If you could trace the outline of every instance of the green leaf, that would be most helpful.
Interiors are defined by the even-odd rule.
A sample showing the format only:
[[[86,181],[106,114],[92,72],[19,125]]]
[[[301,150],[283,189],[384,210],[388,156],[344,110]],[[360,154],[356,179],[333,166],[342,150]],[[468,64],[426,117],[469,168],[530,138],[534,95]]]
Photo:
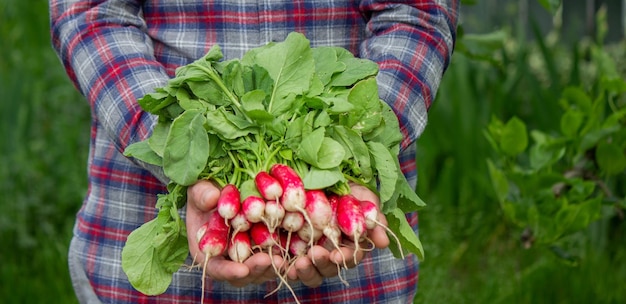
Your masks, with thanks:
[[[312,77],[315,72],[315,64],[308,40],[301,33],[291,32],[283,42],[274,44],[257,52],[255,56],[255,63],[266,69],[273,81],[273,92],[271,96],[270,103],[267,110],[276,115],[276,113],[273,107],[284,108],[281,104],[293,97],[293,95],[301,95],[308,91]]]
[[[620,130],[622,126],[617,125],[605,128],[604,128],[586,133],[583,137],[579,146],[579,151],[582,152],[586,151],[594,146],[598,144],[599,141],[612,134]]]
[[[624,153],[624,149],[612,142],[603,141],[598,144],[596,151],[596,160],[601,171],[608,175],[614,175],[618,174],[623,173],[626,168],[626,156]]]
[[[570,108],[565,112],[561,118],[560,123],[561,132],[565,135],[569,137],[576,137],[582,125],[585,115],[583,112],[574,108]]]
[[[183,265],[185,260],[189,253],[188,242],[186,234],[185,224],[179,217],[177,221],[171,221],[164,225],[163,239],[157,246],[155,243],[155,249],[158,255],[159,260],[167,272],[172,274],[178,270]],[[172,212],[176,212],[176,210],[172,208]]]
[[[247,198],[250,196],[253,196],[262,197],[255,184],[253,179],[249,179],[249,180],[244,181],[239,188],[240,194],[240,198],[242,202]]]
[[[565,155],[566,149],[565,147],[556,147],[552,145],[544,144],[538,144],[531,147],[530,152],[530,167],[535,170],[540,170],[544,168],[552,165],[562,158]]]
[[[403,250],[415,254],[419,260],[424,260],[424,251],[421,242],[416,233],[407,221],[405,212],[397,208],[385,214],[389,228],[394,232],[400,241]],[[398,256],[399,249],[392,250],[397,258]],[[393,242],[390,243],[390,248],[398,246]]]
[[[458,42],[461,46],[462,50],[474,56],[492,56],[497,51],[502,50],[509,36],[506,30],[497,30],[488,33],[478,34],[464,34]]]
[[[528,144],[528,137],[525,123],[518,118],[517,117],[513,117],[505,124],[501,134],[500,143],[500,147],[505,154],[511,156],[517,155],[525,150]]]
[[[356,130],[362,134],[368,133],[380,125],[382,118],[382,108],[380,99],[378,93],[378,87],[375,78],[371,78],[358,82],[350,91],[348,98],[349,102],[354,105],[354,109],[350,111],[349,115],[344,116],[344,124]]]
[[[246,92],[244,83],[243,72],[243,68],[241,62],[238,60],[231,60],[226,62],[224,68],[222,72],[222,78],[225,86],[232,92],[236,95],[240,97]]]
[[[346,182],[346,181],[341,171],[338,167],[334,168],[324,169],[320,169],[316,167],[311,167],[309,171],[303,176],[302,180],[304,184],[305,189],[323,189],[328,188],[334,185],[339,182]]]
[[[538,0],[541,5],[549,12],[552,14],[555,14],[561,4],[561,1],[559,0]]]
[[[194,95],[201,99],[206,101],[210,104],[217,106],[229,105],[231,101],[218,84],[211,80],[207,80],[204,76],[201,81],[186,82],[187,84]]]
[[[173,181],[181,185],[190,185],[196,181],[199,175],[204,169],[206,165],[209,152],[209,145],[208,134],[204,128],[205,118],[203,114],[199,111],[187,111],[173,121],[167,140],[164,152],[163,163],[164,173]]]
[[[531,136],[536,143],[531,147],[529,156],[530,160],[530,167],[534,170],[539,170],[552,165],[564,157],[566,150],[565,142],[562,137],[556,139],[549,135],[537,130],[531,131]]]
[[[273,120],[274,116],[265,109],[264,101],[265,101],[267,94],[262,90],[253,90],[247,92],[242,96],[241,101],[243,109],[248,117],[254,120],[262,122],[269,122]]]
[[[512,201],[505,199],[499,203],[504,214],[507,219],[519,227],[525,227],[530,225],[530,223],[535,221],[530,214],[532,214],[533,207],[529,204],[523,201],[522,202]]]
[[[336,167],[340,164],[343,159],[345,152],[341,144],[330,138],[325,136],[325,128],[318,128],[306,136],[305,136],[300,144],[300,148],[297,150],[297,154],[301,159],[310,164],[321,169],[328,169]]]
[[[345,64],[346,67],[344,71],[334,74],[331,80],[328,84],[329,87],[349,87],[361,80],[376,75],[379,69],[378,64],[370,60],[365,59],[355,58],[350,52],[340,51],[342,53],[338,55],[338,59]],[[339,51],[336,47],[335,51]]]
[[[363,135],[364,140],[369,141],[374,141],[379,142],[385,146],[389,148],[397,146],[401,143],[403,136],[401,132],[397,115],[393,111],[393,110],[388,104],[381,100],[382,110],[381,112],[382,116],[382,120],[378,127],[377,127],[369,133]]]
[[[332,138],[341,144],[346,152],[346,158],[354,158],[350,169],[354,174],[354,176],[359,176],[367,182],[373,177],[373,173],[370,156],[367,146],[363,140],[356,131],[353,130],[340,125],[335,125],[329,130]]]
[[[601,203],[602,197],[598,197],[576,204],[569,204],[564,206],[556,215],[553,221],[555,221],[560,233],[562,234],[574,232],[585,228],[592,222],[600,217]]]
[[[173,272],[171,271],[172,267],[161,262],[157,249],[152,244],[153,240],[161,229],[159,219],[155,218],[131,232],[122,251],[122,267],[128,278],[132,286],[139,291],[147,295],[156,295],[164,293],[171,283]]]
[[[157,89],[156,92],[151,93],[147,94],[138,100],[139,105],[147,112],[154,114],[159,114],[160,111],[175,102],[175,98],[171,96],[163,89]]]
[[[397,182],[395,187],[396,189],[394,195],[395,196],[391,198],[392,202],[395,198],[396,203],[396,207],[406,213],[420,210],[426,206],[425,202],[419,197],[415,191],[409,184],[405,177],[400,170],[398,165],[398,177]]]
[[[588,113],[592,108],[592,100],[588,95],[582,88],[578,87],[568,87],[563,90],[561,103],[564,108],[568,108],[572,107],[581,111],[584,113]]]
[[[167,137],[170,131],[171,126],[172,122],[168,120],[166,121],[160,121],[156,124],[150,137],[148,140],[148,144],[155,153],[161,157],[162,157],[164,152],[166,143]]]
[[[329,113],[334,114],[347,114],[355,109],[355,105],[351,103],[347,100],[345,98],[337,97],[325,97],[321,99],[323,100],[331,105],[329,109]]]
[[[508,180],[503,172],[497,168],[491,160],[487,160],[488,169],[492,185],[495,192],[496,196],[500,202],[504,202],[508,194],[509,188]]]
[[[325,86],[329,83],[332,76],[336,73],[344,71],[346,67],[345,63],[338,61],[336,49],[332,47],[318,47],[312,49],[312,52],[315,63],[315,68],[316,74],[320,81]]]
[[[136,159],[152,165],[162,166],[163,162],[162,158],[153,151],[149,145],[147,140],[143,140],[145,141],[136,142],[128,146],[124,151],[124,155],[128,157],[132,157]]]
[[[374,161],[375,168],[378,175],[380,192],[379,196],[381,201],[384,202],[388,201],[393,195],[395,191],[395,187],[398,177],[396,162],[397,162],[397,157],[393,156],[388,149],[381,144],[376,142],[367,142],[368,149]]]
[[[237,117],[231,113],[229,113],[223,108],[219,108],[218,110],[205,113],[208,126],[208,131],[215,134],[224,139],[236,139],[247,135],[252,132],[250,127],[253,126],[248,122],[240,118],[242,117]]]

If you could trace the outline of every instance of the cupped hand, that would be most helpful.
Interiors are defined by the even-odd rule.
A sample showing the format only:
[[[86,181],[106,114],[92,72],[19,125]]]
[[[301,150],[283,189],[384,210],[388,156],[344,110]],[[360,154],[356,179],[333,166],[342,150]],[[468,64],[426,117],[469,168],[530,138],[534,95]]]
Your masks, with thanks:
[[[265,253],[256,253],[249,258],[243,263],[239,263],[229,260],[225,256],[220,256],[209,259],[205,265],[203,265],[205,260],[205,256],[199,249],[197,243],[197,232],[202,225],[208,220],[209,214],[216,206],[220,193],[220,189],[212,182],[202,180],[189,187],[187,192],[186,217],[186,224],[190,254],[196,262],[206,267],[206,274],[214,280],[225,281],[236,287],[241,287],[251,284],[259,284],[277,277],[274,267],[282,267],[283,263],[283,259],[279,256],[273,256],[273,263],[269,255]]]
[[[314,246],[308,251],[306,256],[299,257],[289,269],[287,276],[290,280],[298,280],[307,286],[314,287],[321,285],[325,278],[338,276],[341,267],[354,268],[365,256],[366,252],[361,250],[354,252],[354,246],[343,246],[339,249],[329,250],[321,246]],[[251,284],[259,284],[277,278],[276,269],[281,269],[285,262],[281,256],[277,255],[270,257],[267,253],[257,252],[242,263],[232,261],[223,256],[215,257],[208,260],[206,264],[206,274],[214,280],[225,281],[236,287],[241,287]],[[186,222],[189,246],[190,252],[195,261],[204,263],[205,255],[198,249],[196,234],[198,230],[208,219],[210,211],[215,209],[220,193],[220,189],[210,181],[199,181],[188,188],[186,210]],[[373,245],[377,248],[385,248],[390,244],[385,230],[378,226],[368,231],[367,235],[371,242],[361,244],[361,248],[369,248]],[[359,200],[369,200],[379,205],[379,200],[375,193],[360,185],[351,184],[351,193]],[[379,221],[386,225],[386,220],[383,214],[379,213]]]
[[[288,273],[288,278],[292,280],[300,280],[306,285],[312,287],[317,287],[323,283],[324,278],[334,277],[339,275],[340,268],[345,267],[352,268],[359,264],[365,256],[366,252],[360,249],[355,255],[354,246],[343,246],[339,249],[334,249],[330,251],[324,247],[320,246],[314,246],[310,248],[306,256],[299,257],[295,262],[294,266]],[[372,244],[377,248],[385,248],[390,244],[385,229],[377,225],[375,228],[367,231],[367,235],[371,243],[365,242],[361,244],[360,248],[370,248]],[[379,200],[377,195],[364,186],[355,184],[351,184],[351,194],[360,200],[368,200],[373,202],[379,207]],[[378,221],[387,226],[387,221],[383,214],[379,211]]]

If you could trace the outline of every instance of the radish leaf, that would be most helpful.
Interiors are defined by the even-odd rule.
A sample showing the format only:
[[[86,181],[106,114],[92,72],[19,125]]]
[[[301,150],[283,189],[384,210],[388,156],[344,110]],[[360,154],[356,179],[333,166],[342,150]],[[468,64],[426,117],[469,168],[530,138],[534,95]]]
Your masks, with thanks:
[[[170,131],[167,138],[163,159],[163,166],[164,172],[172,181],[185,186],[193,184],[198,179],[198,175],[203,171],[207,162],[207,157],[209,149],[209,143],[207,133],[203,126],[206,119],[201,112],[195,110],[193,111],[187,111],[173,121]]]
[[[310,164],[321,169],[327,169],[339,166],[344,156],[345,152],[343,148],[339,143],[332,139],[324,136],[325,135],[324,128],[318,128],[308,135],[309,136],[304,137],[297,152],[297,154],[301,159]]]

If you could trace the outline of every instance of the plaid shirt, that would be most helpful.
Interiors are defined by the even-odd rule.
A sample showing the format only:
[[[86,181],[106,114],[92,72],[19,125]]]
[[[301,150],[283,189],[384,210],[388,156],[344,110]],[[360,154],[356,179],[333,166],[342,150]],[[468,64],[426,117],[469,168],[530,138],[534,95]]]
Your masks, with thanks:
[[[147,297],[132,288],[121,268],[121,250],[128,234],[143,223],[155,217],[156,194],[165,192],[166,179],[160,169],[125,158],[121,153],[128,145],[147,138],[156,118],[142,111],[136,100],[166,83],[177,68],[203,56],[215,42],[221,46],[226,59],[239,58],[249,49],[274,41],[282,41],[290,31],[305,33],[312,46],[330,45],[344,47],[358,56],[376,61],[380,67],[378,78],[380,97],[392,106],[399,118],[404,139],[400,158],[403,171],[414,186],[416,180],[415,141],[425,127],[428,107],[433,99],[453,49],[459,0],[376,1],[372,0],[355,1],[275,0],[252,1],[150,0],[146,1],[116,0],[84,1],[50,0],[51,33],[53,45],[72,80],[92,106],[91,144],[88,162],[89,189],[84,204],[78,213],[69,255],[70,272],[79,299],[84,302],[96,300],[119,303],[197,303],[200,299],[200,272],[182,269],[176,273],[169,289],[161,296]],[[326,279],[322,286],[313,289],[294,282],[293,287],[301,303],[409,303],[416,292],[418,264],[413,255],[404,260],[394,259],[387,250],[375,250],[357,267],[343,273],[349,287],[336,279]],[[206,293],[209,302],[222,303],[278,303],[293,302],[292,296],[284,287],[269,297],[264,297],[278,285],[276,281],[240,288],[209,280]],[[410,218],[417,228],[417,217]]]

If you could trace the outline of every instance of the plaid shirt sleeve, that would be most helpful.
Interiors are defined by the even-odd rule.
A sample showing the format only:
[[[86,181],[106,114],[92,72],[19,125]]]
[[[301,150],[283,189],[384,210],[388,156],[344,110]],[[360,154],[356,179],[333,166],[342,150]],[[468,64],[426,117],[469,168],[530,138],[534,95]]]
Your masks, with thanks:
[[[93,119],[98,122],[118,151],[122,152],[128,145],[146,138],[150,133],[155,120],[153,116],[141,110],[136,100],[160,86],[164,85],[169,78],[162,65],[154,57],[153,43],[145,33],[145,24],[139,13],[143,1],[64,1],[50,0],[50,10],[52,43],[67,71],[70,78],[89,102]],[[163,181],[167,180],[158,168],[142,163],[143,168],[151,169],[152,173]]]
[[[380,71],[377,79],[381,98],[391,105],[400,121],[401,130],[404,136],[402,146],[406,147],[415,142],[426,126],[427,120],[427,111],[434,99],[442,77],[452,54],[455,39],[458,1],[387,1],[365,0],[360,6],[365,15],[370,17],[367,26],[367,36],[361,48],[361,56],[379,63]]]
[[[86,97],[92,108],[92,137],[89,158],[89,189],[82,207],[78,214],[69,253],[70,271],[80,302],[142,303],[199,303],[201,296],[201,271],[182,268],[173,275],[171,286],[163,295],[148,297],[133,289],[121,267],[121,251],[130,232],[155,216],[155,195],[163,192],[166,179],[160,169],[133,162],[121,154],[127,146],[148,137],[155,122],[155,117],[143,112],[137,103],[137,99],[165,84],[177,68],[204,55],[213,44],[219,43],[226,59],[241,57],[249,48],[284,39],[290,31],[299,31],[309,38],[312,46],[330,45],[343,47],[360,56],[376,61],[381,67],[378,77],[380,97],[392,106],[399,118],[404,138],[400,162],[406,177],[414,186],[417,178],[414,142],[425,127],[427,110],[433,99],[451,55],[457,18],[458,0],[416,0],[412,1],[268,0],[249,1],[239,0],[50,0],[50,10],[52,43],[74,84]],[[301,303],[409,303],[416,293],[419,261],[412,255],[403,260],[395,259],[388,250],[374,250],[356,267],[341,273],[348,286],[338,278],[328,278],[316,289],[296,282],[291,286]],[[208,280],[205,294],[207,303],[293,303],[293,295],[285,288],[279,288],[277,280],[238,289],[223,282]],[[417,217],[414,212],[409,218],[417,230]]]

